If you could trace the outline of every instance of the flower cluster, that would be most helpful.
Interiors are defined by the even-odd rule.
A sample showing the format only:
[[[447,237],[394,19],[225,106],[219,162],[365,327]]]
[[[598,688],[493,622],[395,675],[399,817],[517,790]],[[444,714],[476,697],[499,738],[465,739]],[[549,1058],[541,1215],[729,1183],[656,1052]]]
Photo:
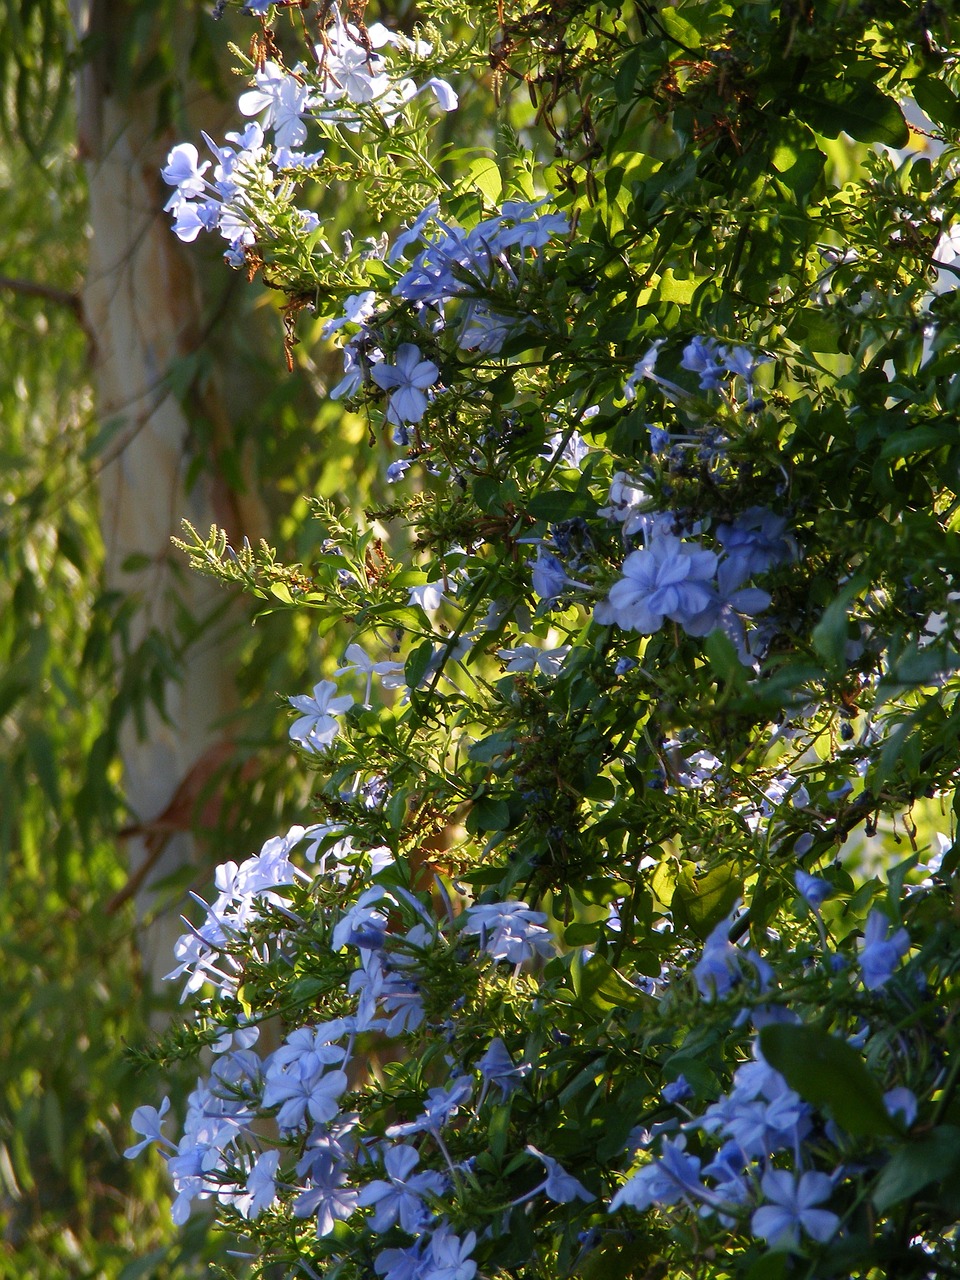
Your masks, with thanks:
[[[296,928],[297,917],[274,888],[297,877],[313,894],[334,891],[338,903],[327,934],[330,951],[346,965],[342,1012],[330,1021],[298,1026],[264,1059],[254,1052],[258,1029],[243,1023],[219,1040],[214,1066],[190,1096],[182,1135],[176,1144],[162,1133],[169,1103],[137,1109],[132,1125],[144,1139],[127,1149],[131,1159],[153,1142],[161,1145],[175,1189],[174,1221],[184,1223],[194,1201],[215,1198],[247,1219],[284,1208],[295,1218],[314,1218],[319,1240],[332,1236],[337,1223],[356,1220],[376,1242],[376,1272],[391,1278],[411,1274],[440,1280],[454,1259],[461,1275],[470,1274],[476,1233],[455,1234],[444,1204],[471,1171],[451,1159],[443,1136],[464,1113],[474,1113],[491,1087],[501,1099],[522,1087],[530,1065],[514,1063],[501,1037],[494,1037],[470,1067],[453,1073],[447,1086],[428,1087],[420,1099],[409,1098],[406,1119],[396,1119],[376,1141],[366,1124],[365,1107],[378,1105],[376,1090],[364,1092],[360,1113],[343,1109],[344,1096],[363,1061],[360,1038],[373,1032],[404,1045],[431,1031],[452,1040],[456,1015],[425,1029],[430,955],[465,948],[514,969],[557,953],[546,915],[514,900],[470,905],[461,917],[438,920],[413,894],[384,885],[385,863],[359,857],[334,829],[295,829],[282,841],[270,841],[257,858],[218,870],[219,898],[207,910],[207,924],[185,936],[178,948],[184,959],[170,977],[188,975],[185,996],[213,987],[219,1003],[207,1005],[211,1019],[237,989],[236,976],[217,967],[210,957],[227,952],[231,958],[251,947],[255,899],[268,903]],[[539,1195],[558,1203],[592,1196],[551,1157],[530,1148],[549,1176],[523,1199]],[[287,854],[312,836],[314,873],[291,870]],[[367,887],[345,867],[366,863],[374,875]],[[279,1145],[265,1146],[264,1118],[274,1121]],[[291,943],[275,932],[271,936],[281,951]],[[317,861],[317,844],[328,851]]]
[[[947,1275],[956,1227],[957,1038],[951,1013],[958,966],[951,881],[960,853],[944,824],[957,768],[955,501],[942,490],[952,465],[949,300],[922,311],[926,277],[889,276],[870,302],[872,325],[818,297],[807,216],[861,241],[835,253],[837,271],[872,252],[841,198],[819,205],[818,119],[778,122],[776,160],[755,151],[731,177],[737,197],[702,192],[707,75],[654,59],[655,34],[632,46],[628,18],[558,16],[581,40],[551,47],[505,15],[493,65],[528,82],[557,148],[543,163],[527,154],[515,101],[497,138],[499,166],[477,153],[456,177],[457,154],[435,140],[402,67],[427,56],[418,42],[333,19],[291,72],[270,49],[239,105],[255,121],[203,165],[191,147],[175,148],[165,173],[181,238],[209,226],[289,297],[288,322],[312,307],[345,366],[329,397],[363,410],[392,482],[422,464],[386,508],[344,520],[331,502],[313,504],[324,529],[308,575],[290,574],[290,601],[317,622],[319,682],[292,702],[291,737],[316,779],[319,821],[218,872],[215,899],[178,945],[176,970],[216,1061],[185,1105],[138,1110],[134,1129],[166,1152],[178,1221],[201,1199],[266,1252],[337,1280],[457,1280],[518,1274],[764,1276]],[[333,252],[297,204],[308,173],[340,192],[361,173],[371,216]],[[228,552],[225,535],[193,548],[200,567],[275,599],[278,567],[265,553]],[[710,68],[729,55],[694,3],[683,9]],[[871,188],[871,218],[907,199],[903,175]],[[771,177],[777,200],[745,228],[743,210],[767,199],[763,182],[744,190],[739,170]],[[258,1052],[258,1024],[277,1017],[280,1043]],[[641,82],[653,88],[626,112],[610,109]],[[184,1118],[176,1144],[162,1135],[170,1110]],[[705,206],[727,220],[713,237],[701,221]],[[787,269],[794,224],[806,227]]]
[[[173,978],[188,977],[185,993],[203,1004],[208,1022],[224,1026],[212,1069],[189,1097],[181,1137],[175,1142],[163,1133],[170,1102],[138,1108],[132,1126],[142,1138],[125,1153],[132,1158],[154,1143],[163,1151],[176,1194],[173,1219],[182,1224],[195,1202],[212,1199],[250,1224],[264,1214],[314,1221],[320,1257],[330,1264],[343,1257],[339,1223],[371,1258],[377,1275],[440,1280],[453,1264],[472,1277],[478,1241],[494,1242],[509,1230],[509,1218],[480,1209],[491,1170],[482,1170],[476,1154],[494,1115],[520,1097],[528,1104],[552,1077],[550,1040],[511,1050],[500,1034],[476,1045],[472,1004],[491,997],[505,972],[525,973],[537,1003],[560,998],[568,980],[535,975],[560,954],[548,914],[515,900],[468,903],[458,914],[396,884],[393,859],[374,849],[365,855],[335,827],[296,828],[241,865],[226,864],[217,873],[218,894],[204,925],[183,937]],[[884,1029],[865,1023],[869,1002],[890,983],[910,946],[909,935],[874,908],[856,950],[845,944],[815,966],[825,983],[844,983],[846,1016],[861,1028],[845,1040],[813,1028],[788,992],[803,990],[806,943],[792,953],[797,973],[730,939],[738,932],[736,909],[715,926],[688,972],[707,1007],[744,1004],[739,1021],[804,1035],[803,1047],[833,1055],[832,1066],[880,1094],[863,1058],[886,1064],[889,1087],[866,1129],[883,1135],[887,1145],[852,1157],[862,1120],[847,1129],[836,1106],[850,1082],[825,1079],[812,1087],[791,1045],[754,1037],[727,1090],[694,1112],[691,1087],[682,1075],[662,1089],[661,1120],[638,1142],[654,1150],[603,1203],[597,1192],[528,1140],[523,1149],[547,1174],[513,1196],[513,1207],[552,1203],[591,1219],[630,1212],[688,1212],[724,1231],[744,1231],[778,1251],[828,1244],[843,1232],[845,1208],[863,1176],[883,1177],[893,1142],[917,1121],[918,1102],[888,1046]],[[324,904],[333,1018],[299,1024],[264,1058],[254,1051],[259,1029],[236,1011],[238,956],[265,966],[271,949],[296,967],[307,954],[306,914],[311,904]],[[411,1083],[389,1102],[364,1068],[364,1038],[374,1032],[403,1055],[433,1043],[442,1048],[442,1084]],[[795,879],[824,942],[820,908],[830,895],[829,883],[799,870]],[[675,970],[653,989],[667,1019],[684,996],[685,974]],[[614,1165],[636,1146],[636,1129],[606,1157]],[[575,948],[569,958],[586,973],[594,962],[591,950]],[[448,964],[453,956],[470,981],[455,980],[451,1002]],[[305,846],[307,870],[293,867],[290,854]]]
[[[424,357],[419,342],[436,349],[448,333],[457,351],[497,356],[508,338],[537,324],[523,303],[523,295],[543,259],[538,256],[551,239],[570,231],[565,215],[540,211],[541,204],[509,200],[495,217],[480,221],[469,231],[440,219],[437,204],[430,204],[393,243],[386,260],[398,268],[411,246],[423,245],[395,281],[391,296],[409,304],[412,340],[397,344],[392,361],[384,357],[383,319],[375,310],[373,291],[349,297],[343,313],[323,326],[328,336],[348,326],[352,331],[343,346],[344,376],[330,394],[336,399],[353,397],[366,388],[387,392],[386,420],[396,426],[395,442],[405,446],[411,441],[406,426],[421,423],[441,374],[436,361]]]
[[[623,562],[621,579],[611,587],[607,599],[595,607],[595,621],[648,635],[660,630],[667,619],[676,623],[690,636],[703,636],[720,628],[734,644],[743,662],[754,661],[756,642],[752,645],[741,618],[765,611],[771,603],[771,596],[761,588],[746,585],[750,579],[792,559],[793,544],[786,532],[786,519],[762,508],[752,508],[728,524],[720,524],[714,534],[719,551],[712,551],[697,538],[680,538],[665,530],[676,522],[672,515],[652,517],[635,509],[625,494],[631,483],[628,476],[618,476],[611,491],[610,508],[624,525],[624,531],[645,531],[645,546],[630,553]]]
[[[202,230],[217,231],[230,243],[226,256],[229,265],[243,266],[246,249],[264,236],[314,232],[320,225],[316,214],[292,205],[298,186],[322,164],[324,150],[303,151],[312,129],[334,138],[342,128],[353,134],[372,123],[392,129],[411,100],[426,91],[444,112],[456,109],[458,96],[446,81],[430,76],[419,89],[412,79],[393,74],[384,49],[400,47],[423,59],[431,53],[424,41],[412,43],[377,23],[363,31],[343,20],[334,6],[320,43],[313,48],[310,66],[301,62],[291,70],[270,58],[253,70],[254,87],[240,96],[238,106],[243,116],[260,118],[240,132],[229,132],[222,147],[203,134],[215,161],[211,179],[205,176],[213,162],[201,160],[193,143],[180,143],[171,150],[162,177],[176,189],[165,208],[174,215],[173,231],[182,241],[193,242]],[[272,146],[265,140],[272,133]]]

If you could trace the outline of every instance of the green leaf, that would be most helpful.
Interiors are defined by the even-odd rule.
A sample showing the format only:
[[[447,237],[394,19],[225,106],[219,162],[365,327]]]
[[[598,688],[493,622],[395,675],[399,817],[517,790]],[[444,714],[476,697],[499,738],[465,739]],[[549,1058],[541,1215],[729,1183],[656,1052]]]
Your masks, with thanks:
[[[827,158],[817,145],[812,131],[795,120],[784,120],[778,129],[771,156],[771,164],[783,182],[800,202],[813,191],[827,162]]]
[[[663,302],[673,302],[685,307],[691,302],[698,286],[702,282],[702,278],[683,278],[677,277],[672,269],[668,269],[661,275],[656,291],[657,295]]]
[[[502,178],[498,167],[495,161],[486,157],[481,157],[473,161],[465,176],[464,185],[473,186],[481,192],[490,204],[496,206],[499,202],[502,190]]]
[[[531,499],[527,508],[530,515],[537,519],[545,520],[551,523],[557,523],[578,516],[593,514],[596,504],[591,504],[588,497],[581,493],[567,490],[551,490],[538,494]]]
[[[391,829],[397,832],[401,831],[406,820],[408,808],[409,793],[406,788],[402,788],[393,794],[386,808],[386,815]]]
[[[939,1182],[960,1172],[960,1128],[945,1125],[937,1127],[917,1141],[908,1142],[896,1149],[878,1178],[871,1196],[875,1208],[881,1213],[912,1196],[933,1182]]]
[[[834,671],[841,669],[846,665],[846,646],[848,638],[848,611],[851,603],[867,585],[869,580],[865,574],[859,574],[845,584],[835,599],[827,606],[820,620],[813,630],[811,638],[814,648],[830,669]]]
[[[55,809],[59,808],[60,800],[59,774],[54,750],[49,735],[39,729],[31,727],[25,733],[26,746],[38,780],[49,802]]]
[[[489,1149],[498,1164],[502,1164],[506,1151],[509,1134],[511,1109],[510,1105],[502,1105],[494,1108],[490,1121],[488,1131],[488,1141]]]
[[[564,932],[564,944],[569,947],[582,946],[593,946],[603,930],[603,921],[595,921],[593,922],[575,922],[568,926]]]
[[[483,796],[473,804],[465,824],[467,831],[472,834],[490,831],[503,831],[510,825],[510,807],[506,800]]]
[[[692,864],[685,864],[677,881],[671,904],[671,908],[679,923],[687,925],[700,938],[705,940],[712,930],[732,909],[743,890],[742,881],[736,868],[728,864],[722,864],[698,877]]]
[[[325,981],[319,977],[305,976],[294,980],[285,988],[284,993],[291,1006],[298,1005],[307,1005],[323,992],[326,986]]]
[[[739,693],[746,690],[747,681],[746,670],[741,662],[731,641],[720,629],[716,628],[705,638],[704,647],[711,666],[719,678],[728,686]]]
[[[955,95],[943,81],[933,78],[925,77],[915,81],[912,87],[914,98],[917,104],[934,122],[952,130],[960,129],[960,102]]]
[[[669,36],[687,49],[699,48],[702,43],[700,33],[678,10],[675,5],[662,5],[659,11],[659,19]]]
[[[671,859],[665,859],[659,863],[653,874],[651,885],[653,891],[658,901],[669,909],[677,886],[678,870],[675,862]]]
[[[513,751],[516,744],[516,736],[513,730],[501,730],[489,735],[483,739],[471,745],[468,753],[471,760],[482,763],[488,763]]]
[[[885,460],[902,459],[957,443],[957,430],[944,426],[927,425],[896,432],[886,438],[880,452],[880,459]]]
[[[574,1273],[584,1280],[641,1280],[645,1277],[660,1280],[669,1273],[670,1268],[666,1260],[650,1257],[649,1246],[645,1240],[638,1241],[633,1232],[609,1232],[604,1234],[598,1247],[590,1251]]]
[[[628,102],[633,96],[636,83],[640,69],[642,57],[642,50],[637,47],[630,51],[620,64],[613,82],[615,95],[620,102]],[[611,170],[613,174],[618,170]]]
[[[599,1010],[605,1015],[610,1008],[635,1008],[644,1006],[650,1002],[637,988],[629,983],[599,955],[593,954],[580,970],[579,993],[581,1000]]]
[[[836,323],[821,310],[811,307],[801,307],[792,317],[787,327],[788,336],[800,346],[813,352],[825,354],[835,354],[839,352],[839,333]]]
[[[824,137],[837,138],[842,131],[857,141],[868,143],[879,142],[894,148],[904,147],[909,142],[909,130],[900,108],[896,102],[867,81],[842,82],[838,81],[815,92],[801,92],[794,97],[791,104],[796,115]]]
[[[771,1251],[763,1254],[752,1264],[746,1274],[746,1280],[784,1280],[788,1273],[788,1254],[783,1251],[775,1252]]]
[[[858,1051],[843,1040],[809,1026],[774,1024],[762,1028],[760,1035],[761,1050],[766,1061],[782,1074],[792,1088],[811,1104],[828,1110],[837,1124],[854,1136],[880,1136],[900,1133],[900,1128],[887,1112],[879,1084],[864,1063]]]
[[[433,644],[426,640],[413,650],[406,660],[404,668],[404,679],[409,688],[415,689],[419,686],[425,675],[433,655]]]

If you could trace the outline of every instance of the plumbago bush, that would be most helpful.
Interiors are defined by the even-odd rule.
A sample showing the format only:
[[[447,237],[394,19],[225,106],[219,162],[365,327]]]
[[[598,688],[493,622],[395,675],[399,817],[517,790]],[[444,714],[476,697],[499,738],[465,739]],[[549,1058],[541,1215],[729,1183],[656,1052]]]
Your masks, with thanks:
[[[368,418],[371,443],[387,452],[381,508],[365,512],[316,505],[317,548],[301,566],[187,530],[192,564],[279,607],[309,611],[325,644],[311,693],[290,690],[292,747],[315,776],[315,805],[302,824],[218,870],[213,891],[191,907],[171,972],[191,1016],[151,1053],[162,1061],[206,1050],[194,1093],[137,1109],[130,1157],[154,1143],[168,1163],[178,1223],[206,1204],[236,1234],[257,1274],[425,1280],[513,1277],[939,1277],[960,1274],[960,1142],[957,872],[960,370],[958,167],[960,21],[939,5],[750,3],[432,5],[415,22],[323,5],[248,2],[236,131],[172,148],[165,173],[175,234],[222,236],[227,264],[283,294],[288,358],[310,318],[343,365],[328,394]]]

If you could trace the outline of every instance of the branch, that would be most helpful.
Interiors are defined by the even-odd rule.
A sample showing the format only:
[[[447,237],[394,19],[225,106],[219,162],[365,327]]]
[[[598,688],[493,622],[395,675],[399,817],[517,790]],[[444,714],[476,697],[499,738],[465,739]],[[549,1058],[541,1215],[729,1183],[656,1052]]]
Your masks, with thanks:
[[[66,307],[74,313],[80,323],[84,324],[83,308],[80,294],[34,281],[0,275],[0,288],[22,296],[38,298]]]

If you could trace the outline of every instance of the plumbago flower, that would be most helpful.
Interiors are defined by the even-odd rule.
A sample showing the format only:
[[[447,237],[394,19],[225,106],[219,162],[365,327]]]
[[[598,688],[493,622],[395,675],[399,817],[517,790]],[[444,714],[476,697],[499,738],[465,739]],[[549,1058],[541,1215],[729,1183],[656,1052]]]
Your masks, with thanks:
[[[617,473],[611,486],[610,506],[598,513],[622,523],[624,536],[640,532],[646,545],[630,553],[623,562],[621,579],[612,586],[607,597],[593,610],[596,622],[650,635],[661,629],[668,620],[678,624],[689,636],[702,637],[719,628],[733,643],[742,661],[749,666],[755,661],[750,642],[753,631],[747,630],[742,619],[768,610],[773,600],[763,589],[746,585],[750,578],[787,562],[795,553],[795,545],[786,533],[786,519],[762,508],[751,508],[731,523],[720,524],[716,531],[717,552],[696,538],[680,538],[672,531],[680,522],[673,513],[652,513],[646,491],[623,473]],[[775,628],[770,628],[763,642],[768,643]]]
[[[259,240],[311,234],[321,225],[315,213],[295,208],[294,197],[300,185],[323,165],[324,148],[300,151],[313,132],[334,139],[342,128],[354,135],[370,124],[394,128],[411,101],[426,92],[443,113],[457,109],[458,96],[447,82],[432,75],[419,89],[411,78],[394,74],[388,57],[379,50],[410,44],[404,37],[393,35],[380,23],[363,31],[343,20],[335,6],[327,8],[329,23],[309,59],[289,69],[273,58],[251,68],[253,87],[240,95],[237,107],[243,116],[259,118],[241,133],[227,133],[228,146],[220,147],[204,134],[217,163],[210,182],[204,176],[211,162],[200,163],[195,145],[181,142],[171,150],[161,176],[177,190],[165,207],[174,214],[174,231],[181,240],[192,243],[202,230],[218,230],[231,244],[225,256],[230,266],[241,267],[249,262],[245,250]],[[413,47],[418,56],[427,57],[431,48],[422,41]]]
[[[408,334],[418,340],[399,344],[393,365],[383,360],[379,347],[379,315],[368,308],[361,312],[352,297],[343,313],[327,322],[329,334],[350,326],[354,330],[343,345],[344,377],[331,394],[338,398],[354,396],[370,384],[388,393],[386,419],[398,427],[394,442],[407,446],[406,424],[420,424],[432,398],[427,394],[441,376],[436,362],[422,357],[420,341],[445,342],[455,362],[463,360],[463,352],[475,352],[481,357],[496,357],[509,338],[544,327],[529,314],[523,300],[544,276],[544,249],[554,238],[569,232],[569,220],[560,213],[541,211],[543,202],[506,201],[495,217],[481,220],[469,230],[440,219],[436,203],[428,205],[396,239],[386,258],[398,270],[412,246],[423,244],[393,285],[392,296],[409,304]]]
[[[287,700],[301,714],[289,729],[290,738],[308,751],[320,751],[331,744],[339,732],[338,717],[353,705],[353,699],[347,695],[336,695],[336,683],[325,680],[316,684],[311,695],[296,695]]]
[[[427,409],[428,399],[425,392],[436,383],[439,377],[439,369],[433,361],[423,359],[419,348],[411,343],[404,343],[398,348],[394,365],[381,362],[371,368],[371,377],[378,387],[388,392],[387,420],[399,426],[405,423],[420,423]]]
[[[622,101],[623,76],[662,89],[681,124],[704,78],[677,74],[675,50],[596,9],[556,14],[556,43],[517,27],[494,59],[541,98],[528,135],[515,100],[494,161],[432,137],[436,110],[456,105],[442,68],[465,69],[474,55],[447,31],[404,37],[308,4],[298,61],[278,31],[240,98],[248,126],[208,150],[180,143],[164,169],[177,236],[218,231],[233,265],[263,266],[294,314],[318,307],[318,332],[340,346],[345,370],[329,396],[362,407],[374,446],[388,450],[392,506],[360,515],[317,501],[318,542],[299,530],[311,589],[295,595],[333,677],[292,698],[297,759],[312,770],[311,827],[295,827],[244,861],[224,863],[177,946],[172,974],[197,1020],[165,1052],[211,1048],[191,1095],[134,1111],[131,1159],[153,1146],[167,1165],[178,1223],[203,1202],[250,1241],[258,1262],[342,1280],[460,1280],[507,1275],[697,1274],[711,1280],[808,1273],[826,1280],[895,1271],[917,1280],[955,1270],[956,1204],[956,832],[947,826],[957,777],[954,498],[948,493],[950,302],[921,303],[931,269],[898,229],[898,266],[887,273],[873,246],[824,176],[787,210],[800,170],[758,186],[750,130],[726,191],[701,187],[707,128],[623,170],[620,111],[585,116],[586,103]],[[192,546],[196,565],[266,598],[281,569],[266,551],[228,549],[225,535]],[[829,223],[839,272],[876,271],[869,326],[818,284],[808,247]],[[869,225],[883,229],[886,189],[925,199],[934,163],[919,183],[873,181]],[[728,46],[692,3],[683,9],[708,67]],[[763,5],[745,8],[743,48],[779,57],[756,24]],[[331,204],[355,182],[364,199],[349,234]],[[548,124],[560,152],[547,170],[524,148]],[[768,185],[779,203],[757,210],[744,280],[742,208],[764,205]],[[917,821],[915,855],[897,865],[896,832]],[[916,41],[871,12],[889,52]],[[718,234],[702,235],[697,211],[709,206]],[[570,49],[585,51],[572,98]],[[593,154],[608,167],[594,190]],[[270,28],[270,6],[247,4]]]
[[[631,553],[624,562],[622,579],[611,590],[607,601],[596,607],[595,620],[604,625],[614,624],[649,635],[660,629],[666,618],[678,623],[691,635],[703,635],[713,628],[718,597],[713,585],[718,563],[717,555],[693,542],[685,542],[668,534],[651,539],[650,547]]]
[[[796,1248],[802,1232],[820,1243],[826,1243],[836,1234],[840,1221],[837,1214],[816,1206],[829,1199],[833,1190],[832,1180],[822,1173],[808,1171],[798,1177],[786,1170],[768,1169],[761,1180],[761,1189],[768,1202],[754,1213],[751,1224],[754,1235],[768,1241],[774,1249]]]
[[[255,89],[241,95],[238,105],[241,113],[247,116],[261,116],[260,125],[264,131],[273,130],[276,146],[292,148],[302,145],[309,133],[303,119],[313,103],[310,90],[299,75],[285,72],[276,62],[268,61],[255,74]]]

